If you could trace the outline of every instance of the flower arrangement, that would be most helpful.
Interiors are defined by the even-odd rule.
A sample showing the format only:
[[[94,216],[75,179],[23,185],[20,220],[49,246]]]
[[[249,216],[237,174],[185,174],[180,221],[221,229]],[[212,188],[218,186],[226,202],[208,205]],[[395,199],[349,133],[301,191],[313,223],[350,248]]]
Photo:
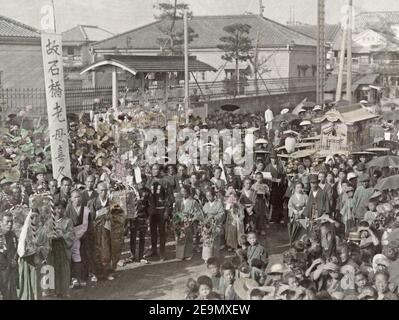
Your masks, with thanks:
[[[185,215],[179,212],[174,214],[173,219],[173,227],[175,235],[175,237],[177,242],[184,242],[186,238],[186,233],[187,229],[191,227],[193,223],[194,218],[193,214]]]
[[[213,247],[216,238],[220,232],[220,227],[216,220],[212,217],[211,218],[205,219],[201,225],[201,233],[204,247]]]

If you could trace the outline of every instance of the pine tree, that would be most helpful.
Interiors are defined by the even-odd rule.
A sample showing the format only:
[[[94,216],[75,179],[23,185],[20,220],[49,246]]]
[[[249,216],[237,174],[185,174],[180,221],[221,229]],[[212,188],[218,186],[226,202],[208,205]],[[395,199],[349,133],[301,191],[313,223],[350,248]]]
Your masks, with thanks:
[[[228,34],[220,38],[221,44],[217,47],[225,52],[222,57],[222,59],[228,62],[235,62],[235,71],[237,86],[237,95],[240,91],[240,83],[239,62],[245,62],[251,58],[250,53],[251,49],[253,48],[252,44],[252,40],[249,36],[251,26],[247,24],[235,24],[224,27],[224,31]]]

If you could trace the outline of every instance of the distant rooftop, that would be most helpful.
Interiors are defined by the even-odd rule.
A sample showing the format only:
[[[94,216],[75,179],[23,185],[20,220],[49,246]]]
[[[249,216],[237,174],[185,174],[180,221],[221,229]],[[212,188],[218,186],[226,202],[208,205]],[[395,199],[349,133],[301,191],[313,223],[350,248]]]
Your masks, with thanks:
[[[226,15],[224,16],[194,16],[189,22],[189,27],[199,36],[190,43],[190,49],[201,49],[216,48],[220,43],[220,38],[226,35],[223,28],[233,24],[247,24],[251,26],[250,37],[254,42],[258,35],[259,47],[263,48],[272,47],[284,47],[290,44],[309,46],[316,46],[316,40],[304,34],[298,32],[284,25],[258,15]],[[165,36],[161,30],[167,28],[170,24],[170,20],[161,20],[140,27],[99,42],[93,45],[94,49],[126,49],[128,44],[130,49],[147,50],[160,50],[159,38]],[[176,27],[180,30],[182,30],[183,21],[177,21]]]
[[[40,38],[40,32],[36,29],[10,18],[0,15],[0,38],[13,38],[36,39]]]
[[[113,36],[114,34],[104,29],[97,26],[87,25],[78,25],[62,33],[62,37],[63,43],[70,43],[79,44],[85,42],[95,42],[100,41]]]
[[[294,30],[301,33],[313,38],[317,40],[318,34],[318,26],[316,25],[290,25],[289,27]],[[325,38],[327,43],[333,43],[337,40],[336,39],[341,31],[341,26],[338,24],[327,25],[325,27]]]
[[[378,26],[381,22],[385,23],[389,25],[399,25],[399,11],[375,11],[371,12],[362,12],[356,15],[355,20],[355,27],[358,31],[360,29],[362,30],[370,27],[371,26]]]

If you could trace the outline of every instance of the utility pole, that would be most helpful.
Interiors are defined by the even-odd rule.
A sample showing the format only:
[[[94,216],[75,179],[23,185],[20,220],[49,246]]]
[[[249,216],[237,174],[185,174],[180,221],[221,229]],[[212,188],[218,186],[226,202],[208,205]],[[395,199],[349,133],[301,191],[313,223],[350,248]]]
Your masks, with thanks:
[[[185,80],[185,84],[184,88],[185,94],[185,110],[186,124],[190,123],[189,122],[189,116],[188,112],[190,104],[189,95],[189,60],[188,39],[188,13],[186,9],[184,12],[184,54]]]
[[[264,15],[264,9],[265,7],[263,5],[263,0],[259,0],[259,14],[262,18]]]
[[[352,94],[352,34],[353,18],[352,14],[353,10],[353,0],[349,0],[348,7],[348,29],[347,36],[348,34],[347,41],[347,87],[346,91],[347,95],[347,99],[351,104],[353,99]]]
[[[340,58],[338,78],[336,92],[336,101],[338,101],[342,99],[342,92],[343,76],[344,68],[345,56],[347,37],[347,28],[348,20],[345,20],[343,27],[342,25],[343,31],[341,46],[340,53]]]
[[[259,44],[259,30],[257,33],[256,40],[256,44],[254,56],[254,64],[255,82],[255,94],[257,97],[259,93],[258,78],[258,68],[259,54],[258,50]]]
[[[324,94],[326,71],[326,61],[325,38],[325,0],[318,0],[318,33],[317,42],[318,40],[317,49],[317,73],[316,96],[316,102],[320,105],[324,103]]]

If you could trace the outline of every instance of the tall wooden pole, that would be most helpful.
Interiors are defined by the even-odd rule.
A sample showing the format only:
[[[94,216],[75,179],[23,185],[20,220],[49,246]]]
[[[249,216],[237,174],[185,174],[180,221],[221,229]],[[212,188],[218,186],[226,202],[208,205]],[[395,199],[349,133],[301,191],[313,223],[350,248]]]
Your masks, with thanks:
[[[264,11],[263,0],[259,0],[259,14],[262,18],[264,15]]]
[[[316,101],[320,105],[324,103],[324,90],[325,86],[326,66],[326,61],[325,38],[325,0],[318,0],[318,34],[317,41],[318,39],[317,50],[317,70]]]
[[[347,38],[347,21],[348,23],[347,19],[342,27],[343,29],[342,41],[341,43],[340,58],[339,69],[337,85],[336,92],[336,101],[338,101],[342,99],[342,91],[343,77],[344,67],[345,57],[345,53]]]
[[[189,116],[188,112],[190,104],[189,95],[189,60],[188,39],[188,13],[186,9],[184,12],[184,59],[185,65],[184,63],[185,69],[185,84],[184,88],[185,94],[185,108],[186,124],[190,123],[189,122]]]
[[[348,16],[347,47],[347,87],[346,91],[347,95],[347,99],[351,104],[353,99],[352,92],[352,34],[353,18],[352,16],[353,0],[349,0],[348,7]]]
[[[57,33],[56,21],[55,6],[54,0],[52,0],[53,15],[54,27],[54,33]]]

